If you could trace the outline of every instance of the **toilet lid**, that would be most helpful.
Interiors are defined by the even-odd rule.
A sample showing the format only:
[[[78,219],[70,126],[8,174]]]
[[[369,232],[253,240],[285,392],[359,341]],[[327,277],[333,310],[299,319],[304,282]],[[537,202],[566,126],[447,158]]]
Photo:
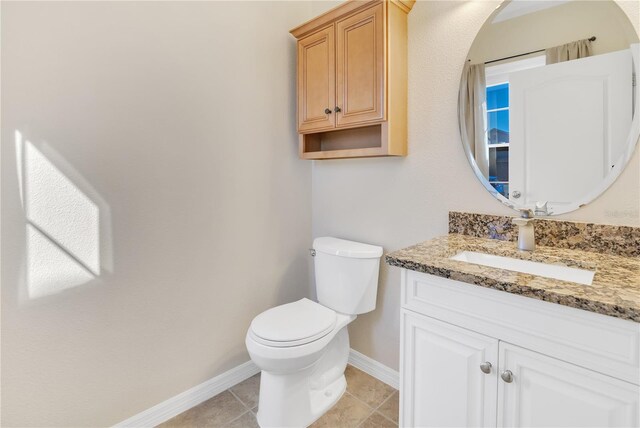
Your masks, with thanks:
[[[254,339],[268,346],[285,347],[302,345],[319,339],[332,331],[336,323],[336,313],[332,310],[308,299],[304,298],[298,301],[272,308],[255,317],[251,324],[251,329]]]

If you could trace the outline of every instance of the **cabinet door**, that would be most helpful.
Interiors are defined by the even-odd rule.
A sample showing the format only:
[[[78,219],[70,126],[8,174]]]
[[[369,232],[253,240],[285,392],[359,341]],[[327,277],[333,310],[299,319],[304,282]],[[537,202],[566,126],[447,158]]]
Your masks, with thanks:
[[[384,120],[385,88],[385,65],[383,4],[373,7],[340,21],[336,25],[336,48],[337,54],[336,63],[337,75],[336,79],[338,107],[341,111],[336,114],[336,123],[338,127]]]
[[[500,373],[506,370],[511,371],[513,379],[510,383],[500,380],[498,390],[498,427],[623,427],[638,426],[638,410],[640,390],[638,386],[506,343],[500,342]]]
[[[402,325],[402,336],[400,426],[413,427],[467,427],[496,426],[497,369],[498,340],[424,316],[403,310]],[[487,373],[482,372],[481,365],[486,362],[492,364]]]
[[[333,111],[335,104],[335,56],[334,25],[316,32],[298,41],[298,67],[297,74],[298,114],[298,131],[302,133],[326,129],[335,128],[335,115]]]

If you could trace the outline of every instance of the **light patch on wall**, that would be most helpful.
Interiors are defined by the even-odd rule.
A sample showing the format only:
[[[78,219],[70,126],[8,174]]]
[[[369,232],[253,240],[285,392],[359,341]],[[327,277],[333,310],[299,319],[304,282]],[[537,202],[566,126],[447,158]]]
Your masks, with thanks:
[[[15,147],[17,170],[18,176],[19,192],[21,203],[24,209],[23,186],[23,156],[24,158],[23,149],[23,142],[22,135],[17,129],[15,132]]]
[[[31,142],[24,140],[20,132],[16,130],[15,137],[19,179],[20,194],[26,218],[27,260],[27,275],[28,297],[32,299],[52,294],[84,284],[98,277],[101,272],[100,241],[100,207],[63,173],[37,148]]]
[[[97,205],[84,194],[41,153],[31,143],[27,141],[24,147],[25,163],[24,201],[27,220],[38,228],[55,243],[77,259],[82,264],[96,276],[100,274],[99,239],[99,211]]]
[[[49,295],[84,284],[94,279],[95,275],[86,269],[45,234],[41,232],[31,224],[27,224],[27,274],[29,297],[33,299]]]

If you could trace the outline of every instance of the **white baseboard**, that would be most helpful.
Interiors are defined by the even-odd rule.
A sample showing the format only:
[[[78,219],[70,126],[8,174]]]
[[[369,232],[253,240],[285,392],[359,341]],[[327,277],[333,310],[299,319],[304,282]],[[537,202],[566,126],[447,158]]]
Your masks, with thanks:
[[[394,370],[371,358],[353,349],[351,349],[349,354],[348,363],[390,386],[396,389],[399,389],[399,372]]]
[[[259,372],[259,368],[251,361],[248,361],[192,388],[160,403],[130,418],[115,425],[115,427],[154,427],[203,402],[239,383]]]
[[[248,361],[211,379],[160,403],[130,418],[115,425],[116,428],[135,427],[154,427],[203,402],[226,390],[261,371],[252,361]],[[351,349],[348,359],[348,363],[398,390],[399,383],[399,373],[388,367],[355,350]]]

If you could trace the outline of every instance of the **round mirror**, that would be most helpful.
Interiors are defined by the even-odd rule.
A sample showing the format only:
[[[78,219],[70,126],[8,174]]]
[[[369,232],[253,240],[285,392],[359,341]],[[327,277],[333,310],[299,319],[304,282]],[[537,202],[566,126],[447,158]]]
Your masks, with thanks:
[[[561,214],[574,210],[591,201],[607,189],[620,174],[632,156],[640,131],[638,112],[640,93],[635,76],[639,74],[640,46],[637,33],[626,15],[614,1],[567,1],[513,0],[502,3],[482,27],[472,44],[463,69],[459,95],[459,117],[462,140],[469,161],[481,183],[501,202],[515,209],[531,209],[537,215]]]

